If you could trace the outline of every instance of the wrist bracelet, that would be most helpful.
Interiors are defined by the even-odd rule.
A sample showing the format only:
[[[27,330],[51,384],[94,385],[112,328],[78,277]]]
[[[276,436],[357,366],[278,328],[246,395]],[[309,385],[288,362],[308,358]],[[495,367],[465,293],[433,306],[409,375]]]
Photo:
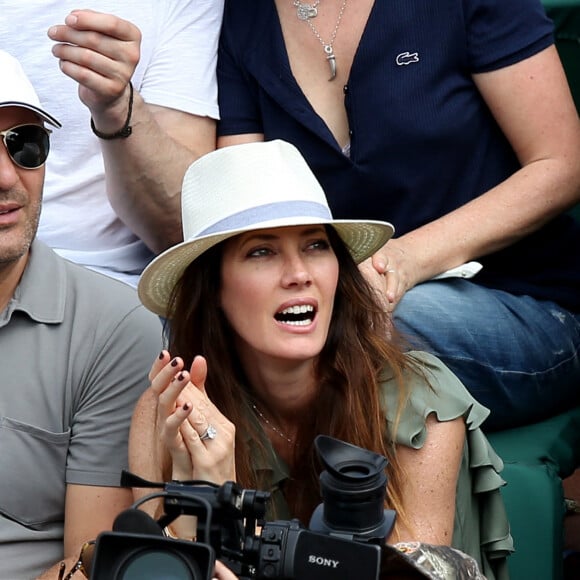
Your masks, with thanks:
[[[169,525],[168,525],[163,528],[163,532],[165,536],[166,537],[174,539],[179,539],[179,537],[172,529]]]
[[[130,126],[133,104],[133,86],[130,80],[129,82],[129,87],[130,91],[129,98],[128,112],[126,120],[122,128],[114,133],[106,134],[108,133],[103,133],[96,129],[92,116],[90,120],[91,131],[99,138],[105,140],[111,140],[119,138],[126,138],[130,136],[132,132],[132,127]]]
[[[175,533],[175,531],[171,528],[169,524],[163,528],[163,532],[165,536],[165,537],[173,539],[182,539],[179,535]],[[198,539],[194,536],[190,538],[187,539],[194,542]]]

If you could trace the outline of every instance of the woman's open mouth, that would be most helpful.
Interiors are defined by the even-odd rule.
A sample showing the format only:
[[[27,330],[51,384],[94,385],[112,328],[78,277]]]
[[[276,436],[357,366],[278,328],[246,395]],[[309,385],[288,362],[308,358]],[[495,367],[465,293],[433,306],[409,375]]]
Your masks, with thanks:
[[[316,315],[316,310],[314,306],[310,304],[303,304],[288,307],[276,313],[275,318],[278,322],[292,326],[307,326],[312,323]]]

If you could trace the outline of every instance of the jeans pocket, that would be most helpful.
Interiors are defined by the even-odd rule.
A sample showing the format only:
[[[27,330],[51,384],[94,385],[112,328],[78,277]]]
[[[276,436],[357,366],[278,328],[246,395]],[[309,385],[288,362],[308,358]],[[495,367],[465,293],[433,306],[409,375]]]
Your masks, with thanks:
[[[56,433],[6,417],[1,417],[0,423],[0,511],[5,517],[32,529],[41,529],[45,523],[63,520],[66,485],[65,481],[66,465],[70,436],[70,430]]]

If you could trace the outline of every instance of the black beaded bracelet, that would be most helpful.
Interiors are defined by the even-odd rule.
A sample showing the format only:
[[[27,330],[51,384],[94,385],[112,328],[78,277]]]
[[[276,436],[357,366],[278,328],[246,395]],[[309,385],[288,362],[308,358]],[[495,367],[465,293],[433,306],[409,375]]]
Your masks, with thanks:
[[[98,138],[105,140],[111,140],[119,138],[126,138],[130,136],[132,132],[132,127],[130,126],[133,104],[133,86],[131,82],[129,82],[129,87],[130,91],[129,98],[128,112],[126,120],[122,128],[116,132],[111,134],[103,133],[96,129],[93,119],[91,118],[90,123],[91,129]]]

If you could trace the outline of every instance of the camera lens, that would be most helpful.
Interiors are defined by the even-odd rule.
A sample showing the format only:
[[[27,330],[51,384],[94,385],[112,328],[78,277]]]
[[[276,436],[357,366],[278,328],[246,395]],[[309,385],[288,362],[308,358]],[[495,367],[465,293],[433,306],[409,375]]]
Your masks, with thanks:
[[[203,577],[199,569],[191,567],[196,565],[192,562],[188,562],[178,553],[172,552],[168,550],[164,551],[158,549],[150,550],[146,549],[140,552],[131,554],[127,561],[122,564],[117,577],[120,580],[201,580]]]
[[[213,570],[215,562],[215,551],[210,545],[197,542],[170,539],[162,536],[134,533],[124,533],[118,532],[103,532],[97,537],[94,556],[89,576],[91,580],[207,580]]]

